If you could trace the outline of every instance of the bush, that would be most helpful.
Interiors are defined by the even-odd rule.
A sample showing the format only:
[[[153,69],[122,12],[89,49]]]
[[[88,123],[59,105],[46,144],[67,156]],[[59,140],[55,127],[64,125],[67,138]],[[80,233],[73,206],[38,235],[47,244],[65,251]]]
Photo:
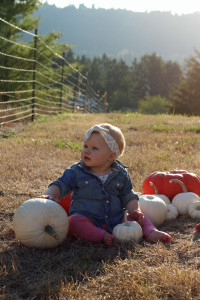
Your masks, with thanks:
[[[170,105],[168,100],[158,95],[159,96],[153,96],[147,95],[144,99],[140,100],[139,103],[138,110],[139,108],[139,113],[146,114],[157,114],[168,113],[169,111]]]

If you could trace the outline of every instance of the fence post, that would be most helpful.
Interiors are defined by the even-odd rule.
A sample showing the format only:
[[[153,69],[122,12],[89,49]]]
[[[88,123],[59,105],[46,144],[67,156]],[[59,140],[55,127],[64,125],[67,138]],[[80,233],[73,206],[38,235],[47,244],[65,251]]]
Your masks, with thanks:
[[[86,75],[85,82],[86,80],[85,84],[84,99],[84,111],[86,114],[87,110],[87,101],[86,103],[87,97],[87,92],[88,78],[88,72],[86,72]]]
[[[35,25],[35,29],[34,46],[34,54],[33,71],[33,79],[32,90],[33,88],[32,95],[32,121],[34,121],[34,119],[35,111],[34,113],[35,107],[35,91],[36,81],[35,83],[36,77],[36,66],[37,50],[37,39],[38,27],[37,29],[38,25],[38,23],[36,20]]]
[[[62,63],[61,78],[61,86],[60,101],[60,110],[61,112],[62,104],[62,100],[63,90],[64,76],[64,70],[65,56],[65,52],[63,49],[63,58]]]
[[[108,106],[107,101],[107,91],[104,92],[104,98],[103,96],[104,100],[104,113],[108,112],[107,111],[107,104]]]
[[[79,98],[80,84],[80,76],[78,66],[77,69],[76,73],[75,77],[76,75],[76,80],[77,82],[75,83],[74,90],[74,95],[75,93],[74,98],[74,105],[73,112],[77,111],[76,110],[76,106],[78,102]]]

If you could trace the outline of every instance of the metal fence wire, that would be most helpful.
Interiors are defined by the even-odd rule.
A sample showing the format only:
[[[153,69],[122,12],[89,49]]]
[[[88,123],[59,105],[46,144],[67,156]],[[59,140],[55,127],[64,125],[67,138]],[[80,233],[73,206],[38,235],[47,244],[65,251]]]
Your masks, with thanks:
[[[33,120],[38,116],[48,116],[69,111],[90,112],[104,112],[105,99],[93,90],[86,76],[81,73],[76,64],[69,63],[65,57],[65,51],[60,54],[56,53],[52,48],[47,45],[45,38],[38,35],[37,24],[35,27],[35,33],[28,32],[0,18],[0,28],[5,28],[0,33],[0,126],[19,121],[26,120]],[[11,36],[5,36],[12,28],[23,35],[23,41],[13,40]],[[25,43],[24,40],[29,40]]]

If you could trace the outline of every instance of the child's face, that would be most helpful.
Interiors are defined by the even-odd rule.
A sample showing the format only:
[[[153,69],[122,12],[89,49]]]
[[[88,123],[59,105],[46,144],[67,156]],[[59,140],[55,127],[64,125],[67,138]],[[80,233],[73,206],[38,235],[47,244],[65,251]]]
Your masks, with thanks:
[[[105,169],[109,167],[112,163],[114,159],[115,155],[108,146],[101,134],[96,132],[93,132],[90,136],[84,143],[84,147],[81,153],[81,159],[91,170],[96,171]]]

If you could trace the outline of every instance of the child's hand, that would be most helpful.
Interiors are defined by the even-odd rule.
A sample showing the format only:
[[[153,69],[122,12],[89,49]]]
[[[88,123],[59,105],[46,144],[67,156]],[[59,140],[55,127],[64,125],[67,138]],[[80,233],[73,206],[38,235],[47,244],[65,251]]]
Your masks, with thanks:
[[[61,201],[57,200],[50,195],[43,195],[36,197],[39,198],[48,199],[58,203],[61,203],[59,202]]]
[[[133,215],[133,220],[134,220],[139,223],[140,226],[143,226],[144,224],[144,217],[143,213],[139,210],[134,210]]]

